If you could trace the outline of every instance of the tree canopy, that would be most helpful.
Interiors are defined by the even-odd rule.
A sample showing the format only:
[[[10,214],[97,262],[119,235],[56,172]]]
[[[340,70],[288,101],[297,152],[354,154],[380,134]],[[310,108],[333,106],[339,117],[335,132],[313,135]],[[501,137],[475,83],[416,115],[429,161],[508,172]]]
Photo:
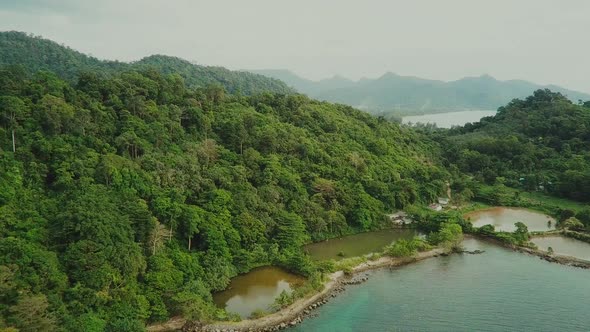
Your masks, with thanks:
[[[219,316],[209,297],[203,295],[226,287],[231,277],[262,264],[279,265],[305,275],[313,274],[313,267],[301,247],[303,243],[386,226],[385,213],[416,203],[425,203],[442,192],[450,174],[440,167],[438,150],[424,135],[345,106],[315,101],[301,95],[263,94],[248,96],[228,93],[222,85],[188,88],[181,76],[144,69],[105,76],[83,73],[75,84],[47,71],[21,75],[17,68],[4,66],[0,91],[0,261],[2,295],[0,301],[1,327],[10,326],[25,330],[141,330],[146,323],[160,321],[181,313],[205,320]],[[25,306],[36,308],[24,316]]]

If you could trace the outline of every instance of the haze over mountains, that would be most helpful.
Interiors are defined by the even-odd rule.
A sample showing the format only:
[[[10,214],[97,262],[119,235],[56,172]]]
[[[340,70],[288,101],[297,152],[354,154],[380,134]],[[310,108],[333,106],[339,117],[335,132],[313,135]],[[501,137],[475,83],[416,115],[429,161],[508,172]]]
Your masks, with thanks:
[[[523,98],[531,94],[536,90],[546,88],[565,95],[574,102],[590,100],[590,94],[570,90],[554,85],[544,86],[521,80],[500,81],[488,75],[476,77],[468,77],[449,82],[425,79],[388,73],[376,79],[363,79],[355,81],[339,76],[317,81],[305,79],[288,70],[268,70],[234,71],[221,67],[202,66],[177,57],[162,55],[152,55],[130,63],[116,61],[100,60],[49,40],[19,32],[0,32],[0,65],[21,65],[29,71],[48,70],[54,72],[63,78],[71,81],[77,78],[80,72],[93,71],[108,75],[123,71],[152,69],[164,74],[177,74],[181,76],[188,87],[203,87],[215,84],[222,86],[227,92],[250,95],[266,92],[289,94],[297,91],[318,99],[345,104],[376,114],[390,113],[407,114],[418,113],[418,114],[468,110],[494,110],[516,98]]]
[[[355,81],[338,76],[318,81],[314,81],[303,78],[288,70],[255,70],[251,72],[282,80],[281,81],[301,92],[318,99],[350,105],[374,113],[396,111],[403,113],[426,113],[467,110],[494,110],[516,98],[523,98],[532,94],[535,90],[548,88],[553,91],[562,93],[575,103],[579,100],[590,101],[590,94],[569,90],[555,85],[544,86],[521,80],[500,81],[488,75],[484,75],[477,77],[467,77],[454,81],[449,82],[425,79],[388,73],[376,79],[363,79]]]

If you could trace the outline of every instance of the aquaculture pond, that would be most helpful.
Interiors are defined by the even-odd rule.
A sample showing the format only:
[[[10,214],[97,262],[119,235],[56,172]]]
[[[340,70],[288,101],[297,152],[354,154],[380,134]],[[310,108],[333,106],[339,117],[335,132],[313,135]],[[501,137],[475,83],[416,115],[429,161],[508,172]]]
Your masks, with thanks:
[[[277,296],[283,291],[291,292],[296,287],[304,282],[304,278],[293,274],[277,267],[272,267],[268,266],[254,269],[246,274],[240,275],[232,279],[227,289],[221,292],[215,293],[213,296],[214,301],[218,307],[224,308],[229,312],[237,313],[243,318],[249,317],[253,311],[260,310],[268,311],[269,307],[273,304]]]
[[[378,252],[382,251],[384,247],[399,239],[410,239],[419,234],[415,229],[403,229],[395,228],[393,229],[386,229],[378,231],[362,233],[328,240],[307,245],[304,248],[315,260],[340,259],[348,257],[362,256],[374,252]]]
[[[243,318],[247,318],[256,310],[268,311],[276,298],[283,291],[290,292],[305,281],[303,277],[295,275],[277,267],[266,266],[254,269],[246,274],[240,275],[232,279],[227,289],[213,295],[214,301],[218,307],[224,308],[229,312],[237,313]],[[399,239],[409,239],[418,234],[414,229],[386,229],[378,231],[363,233],[306,245],[304,249],[311,255],[313,259],[319,260],[358,256],[380,251],[386,246]]]
[[[590,261],[590,244],[582,241],[563,236],[550,236],[546,237],[537,237],[530,240],[537,245],[539,249],[547,251],[550,246],[556,254],[568,256]]]
[[[513,225],[517,222],[522,222],[527,226],[529,231],[547,231],[555,229],[556,221],[551,217],[541,213],[521,208],[498,207],[494,207],[468,213],[464,216],[470,220],[475,227],[480,227],[489,224],[495,226],[495,231],[503,231],[512,232],[517,228]]]

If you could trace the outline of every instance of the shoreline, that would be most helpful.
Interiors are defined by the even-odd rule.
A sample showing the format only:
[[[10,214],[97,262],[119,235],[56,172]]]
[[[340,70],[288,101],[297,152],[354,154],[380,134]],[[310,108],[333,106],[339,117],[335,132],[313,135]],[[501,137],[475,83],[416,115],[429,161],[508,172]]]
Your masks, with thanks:
[[[419,253],[415,256],[411,257],[396,258],[384,256],[374,261],[365,261],[352,268],[352,273],[347,275],[342,271],[337,271],[328,275],[328,279],[324,283],[324,289],[307,297],[299,299],[290,305],[278,311],[256,319],[244,319],[238,322],[219,321],[207,324],[189,322],[181,317],[174,317],[165,322],[145,327],[148,332],[157,332],[180,331],[189,332],[212,331],[216,332],[237,331],[276,331],[297,325],[305,318],[314,316],[313,312],[344,290],[345,286],[359,284],[367,280],[367,276],[358,277],[360,273],[386,267],[399,267],[430,258],[444,255],[444,251],[438,247],[429,251]],[[476,234],[464,234],[464,238],[471,238],[490,243],[517,252],[536,256],[549,262],[586,269],[590,269],[590,261],[585,260],[570,256],[549,253],[543,250],[508,244],[502,242],[497,239]],[[530,237],[564,236],[562,230],[553,230],[544,232],[533,232]],[[468,213],[485,210],[485,208],[466,212]],[[526,207],[525,209],[537,212],[534,208]]]
[[[245,319],[238,322],[219,322],[203,325],[197,323],[193,324],[181,317],[175,317],[166,322],[145,327],[148,332],[164,332],[180,330],[187,332],[208,331],[274,331],[297,325],[304,319],[312,315],[314,310],[320,307],[333,297],[344,290],[344,286],[360,283],[366,280],[366,277],[356,278],[360,273],[385,267],[398,267],[421,261],[429,258],[437,257],[445,252],[441,249],[436,248],[426,252],[421,252],[413,257],[396,258],[390,257],[382,257],[374,261],[366,261],[352,268],[352,275],[347,275],[342,271],[337,271],[329,275],[323,290],[308,297],[299,299],[287,307],[258,319]]]

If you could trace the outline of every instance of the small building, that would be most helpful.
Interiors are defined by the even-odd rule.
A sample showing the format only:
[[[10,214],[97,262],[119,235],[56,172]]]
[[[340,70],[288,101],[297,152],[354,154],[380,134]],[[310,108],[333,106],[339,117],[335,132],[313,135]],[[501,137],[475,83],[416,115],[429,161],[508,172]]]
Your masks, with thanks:
[[[438,199],[438,203],[443,206],[445,206],[449,204],[449,200],[450,199],[446,198],[439,197]]]
[[[429,205],[429,208],[435,211],[442,211],[442,205],[437,203],[434,203]]]
[[[413,221],[407,214],[406,212],[402,211],[398,211],[398,212],[391,214],[387,215],[391,222],[395,225],[404,225],[412,223]]]

